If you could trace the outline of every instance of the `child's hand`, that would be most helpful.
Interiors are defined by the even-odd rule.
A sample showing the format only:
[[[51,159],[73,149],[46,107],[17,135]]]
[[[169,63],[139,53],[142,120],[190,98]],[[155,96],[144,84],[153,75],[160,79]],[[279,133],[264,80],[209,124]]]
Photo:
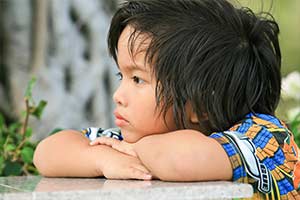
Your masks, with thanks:
[[[118,140],[113,138],[105,137],[99,137],[97,138],[91,142],[90,141],[90,145],[105,145],[109,146],[118,151],[132,156],[137,157],[137,155],[135,151],[134,152],[133,144],[127,143],[128,142]]]
[[[101,167],[104,178],[105,177],[108,179],[132,179],[147,180],[151,180],[152,176],[149,171],[141,162],[138,158],[123,154],[116,151],[116,153],[111,154],[106,160],[105,158],[105,162],[102,162],[102,167]]]
[[[102,165],[102,171],[104,176],[109,179],[130,179],[151,180],[152,176],[149,170],[144,166],[138,158],[136,153],[133,148],[133,144],[132,144],[112,138],[106,137],[98,137],[89,144],[93,146],[98,145],[104,145],[108,146],[117,151],[122,153],[113,154],[107,158],[105,162]]]

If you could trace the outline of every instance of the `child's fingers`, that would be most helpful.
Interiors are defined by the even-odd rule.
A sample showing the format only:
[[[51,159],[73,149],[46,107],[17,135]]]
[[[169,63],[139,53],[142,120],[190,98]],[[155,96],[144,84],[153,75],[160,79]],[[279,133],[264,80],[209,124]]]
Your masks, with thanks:
[[[133,168],[129,168],[129,172],[128,173],[130,176],[130,178],[135,179],[146,180],[150,180],[152,179],[152,175],[144,172],[145,171],[142,171],[139,169],[135,167],[131,167]]]
[[[129,168],[124,168],[116,174],[112,173],[108,174],[104,174],[105,178],[110,179],[131,179],[146,180],[150,180],[152,179],[152,175],[148,173],[146,173],[137,168],[133,167],[127,167]]]
[[[112,146],[113,142],[114,141],[108,140],[112,138],[103,137],[99,137],[97,138],[91,142],[90,141],[90,145],[104,144],[110,146]]]
[[[96,138],[96,139],[90,142],[89,144],[92,145],[96,145],[103,144],[102,138]]]
[[[137,169],[146,174],[151,174],[149,170],[144,166],[140,164],[136,164],[136,166],[135,164],[133,168]]]
[[[120,141],[116,139],[107,137],[101,137],[97,138],[91,142],[90,141],[90,145],[105,145],[109,146],[118,151],[132,156],[137,157],[137,155],[136,153],[128,143]]]
[[[104,137],[100,137],[98,138],[97,138],[91,142],[90,141],[90,145],[98,145],[100,144],[109,146],[113,147],[112,146],[117,144],[121,142],[120,141],[112,138]]]

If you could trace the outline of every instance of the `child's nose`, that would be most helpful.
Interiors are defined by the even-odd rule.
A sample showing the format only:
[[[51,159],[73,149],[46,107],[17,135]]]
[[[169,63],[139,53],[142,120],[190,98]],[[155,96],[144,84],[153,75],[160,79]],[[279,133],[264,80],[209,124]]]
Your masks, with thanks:
[[[114,101],[116,105],[123,106],[125,106],[126,107],[128,103],[127,104],[126,98],[124,94],[125,94],[122,88],[121,87],[123,86],[119,86],[117,90],[114,92],[113,97],[113,101]]]

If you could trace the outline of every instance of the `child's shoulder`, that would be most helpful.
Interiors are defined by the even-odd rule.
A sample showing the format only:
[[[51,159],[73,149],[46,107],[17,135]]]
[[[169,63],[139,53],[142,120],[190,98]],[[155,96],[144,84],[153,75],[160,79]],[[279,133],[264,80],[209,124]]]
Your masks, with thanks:
[[[287,127],[285,123],[274,116],[265,114],[255,114],[249,113],[251,114],[246,115],[245,119],[240,122],[229,129],[231,131],[236,131],[244,135],[253,140],[254,143],[259,143],[259,146],[264,146],[270,143],[274,146],[274,143],[278,143],[278,146],[283,147],[285,143],[289,142],[294,140],[293,134],[291,132]]]
[[[228,155],[233,167],[233,181],[246,182],[253,184],[256,194],[264,194],[269,197],[269,193],[276,193],[278,199],[292,196],[296,198],[299,198],[297,191],[300,181],[300,165],[298,161],[298,148],[294,141],[293,135],[284,123],[274,116],[265,114],[254,114],[250,113],[242,120],[227,131],[212,134],[211,136],[219,141]]]

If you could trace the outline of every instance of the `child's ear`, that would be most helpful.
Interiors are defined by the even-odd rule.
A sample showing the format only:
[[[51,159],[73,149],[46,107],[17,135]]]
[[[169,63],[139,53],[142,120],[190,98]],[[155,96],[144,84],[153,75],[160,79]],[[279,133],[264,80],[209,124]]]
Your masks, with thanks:
[[[193,123],[198,123],[199,121],[197,115],[193,110],[190,115],[190,121]]]
[[[186,104],[186,109],[188,118],[191,123],[197,123],[199,122],[196,112],[195,113],[190,102],[188,101]]]

